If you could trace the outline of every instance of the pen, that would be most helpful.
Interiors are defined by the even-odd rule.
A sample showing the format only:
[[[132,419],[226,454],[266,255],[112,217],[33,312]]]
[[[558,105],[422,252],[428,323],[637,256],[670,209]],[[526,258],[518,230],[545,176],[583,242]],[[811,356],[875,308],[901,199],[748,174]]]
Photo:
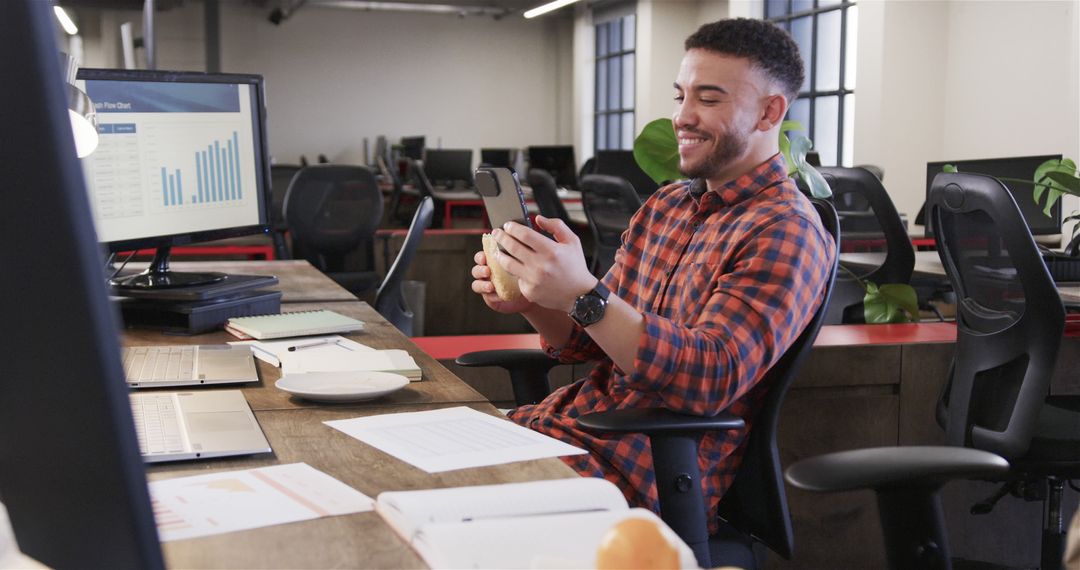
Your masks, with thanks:
[[[290,352],[318,346],[337,343],[337,339],[323,339],[311,342],[304,344],[300,344],[288,347],[287,350]]]

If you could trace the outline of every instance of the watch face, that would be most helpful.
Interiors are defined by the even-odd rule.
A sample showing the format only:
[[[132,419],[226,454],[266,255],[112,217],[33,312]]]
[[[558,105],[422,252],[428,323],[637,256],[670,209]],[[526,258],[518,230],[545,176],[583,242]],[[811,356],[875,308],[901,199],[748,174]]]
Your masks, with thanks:
[[[598,322],[603,317],[606,301],[597,296],[589,294],[579,298],[574,308],[574,315],[579,322],[584,326]]]

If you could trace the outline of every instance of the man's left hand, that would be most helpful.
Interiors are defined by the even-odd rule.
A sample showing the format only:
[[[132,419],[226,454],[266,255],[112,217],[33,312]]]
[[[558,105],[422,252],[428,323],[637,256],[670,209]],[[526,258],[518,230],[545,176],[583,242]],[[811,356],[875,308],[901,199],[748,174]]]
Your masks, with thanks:
[[[577,297],[591,290],[599,281],[588,271],[579,239],[563,221],[536,216],[536,226],[554,236],[552,240],[523,225],[511,222],[504,225],[502,230],[493,230],[492,235],[505,252],[499,252],[499,261],[508,272],[518,277],[520,289],[524,297],[545,308],[566,312],[571,310]]]

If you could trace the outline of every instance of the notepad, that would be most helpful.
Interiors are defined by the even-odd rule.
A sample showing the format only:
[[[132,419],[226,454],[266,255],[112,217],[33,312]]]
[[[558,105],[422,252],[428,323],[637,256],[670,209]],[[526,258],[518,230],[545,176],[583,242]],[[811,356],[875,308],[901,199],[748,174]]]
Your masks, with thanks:
[[[256,316],[230,318],[224,326],[227,331],[240,338],[266,339],[326,334],[334,334],[362,330],[364,322],[327,310],[316,310]]]

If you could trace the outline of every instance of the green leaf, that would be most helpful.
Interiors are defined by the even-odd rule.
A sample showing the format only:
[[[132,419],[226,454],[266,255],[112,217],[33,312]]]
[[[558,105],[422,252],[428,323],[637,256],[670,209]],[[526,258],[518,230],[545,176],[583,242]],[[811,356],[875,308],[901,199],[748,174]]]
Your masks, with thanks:
[[[818,171],[806,161],[806,155],[813,145],[809,139],[801,135],[797,135],[791,139],[790,149],[791,157],[795,169],[789,171],[792,176],[796,176],[804,182],[813,197],[823,199],[832,196],[832,191],[828,184]]]
[[[951,164],[947,164],[942,167],[942,172],[951,173],[955,173],[959,172],[956,166]]]
[[[915,291],[909,284],[884,284],[879,287],[873,283],[867,282],[866,293],[864,297],[864,321],[872,324],[918,322],[919,318],[917,298]]]
[[[662,118],[653,121],[646,125],[635,141],[633,153],[638,166],[655,181],[659,184],[669,181],[677,180],[683,177],[679,169],[678,145],[671,119]]]
[[[1065,192],[1076,195],[1076,194],[1080,194],[1080,177],[1066,172],[1058,171],[1052,171],[1047,173],[1047,177],[1062,188]]]

